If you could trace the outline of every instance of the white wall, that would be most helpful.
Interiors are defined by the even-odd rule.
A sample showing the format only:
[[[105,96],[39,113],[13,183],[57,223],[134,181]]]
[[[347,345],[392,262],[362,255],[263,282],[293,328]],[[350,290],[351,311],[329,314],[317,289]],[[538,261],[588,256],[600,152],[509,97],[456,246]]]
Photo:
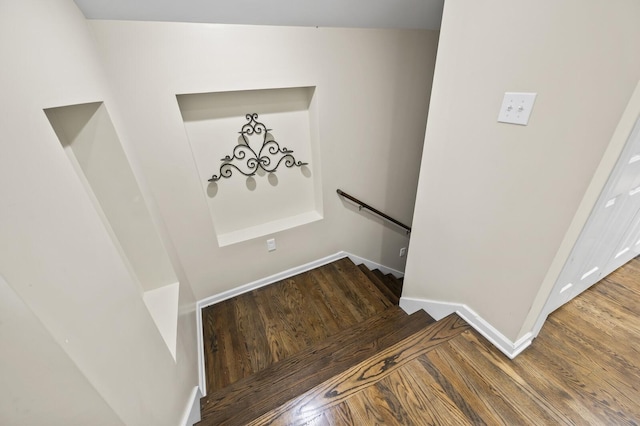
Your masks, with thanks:
[[[448,0],[445,6],[414,217],[414,231],[407,266],[403,297],[466,304],[513,342],[526,333],[542,307],[574,241],[563,241],[586,191],[640,75],[640,3],[632,0],[605,1],[497,1],[489,9],[484,3]],[[538,94],[528,127],[496,123],[498,112],[505,91],[530,91]]]
[[[29,309],[19,298],[7,283],[0,276],[0,339],[2,346],[0,353],[0,373],[3,383],[0,387],[0,423],[4,425],[78,425],[83,424],[118,425],[123,423],[93,387]]]
[[[85,189],[94,196],[97,209],[104,215],[107,228],[113,231],[113,239],[122,247],[122,257],[131,264],[133,274],[138,280],[143,290],[151,290],[176,283],[177,279],[173,271],[167,255],[155,229],[142,195],[105,106],[101,103],[92,103],[49,109],[45,112],[65,150],[81,181],[86,183]]]
[[[350,252],[396,269],[404,269],[404,258],[398,258],[399,249],[407,245],[408,240],[404,232],[362,213],[340,200],[334,191],[339,187],[405,222],[411,223],[435,53],[437,32],[423,31],[299,28],[104,21],[91,21],[117,102],[123,117],[123,131],[134,146],[141,166],[184,270],[198,298],[203,298],[342,250]],[[219,247],[176,98],[177,94],[316,86],[322,171],[324,220],[226,247]],[[275,235],[277,251],[268,254],[264,240]]]
[[[177,363],[173,359],[156,328],[144,304],[138,287],[128,272],[62,148],[42,109],[80,103],[104,101],[112,117],[120,117],[111,99],[94,43],[84,18],[71,0],[22,0],[0,2],[0,56],[3,64],[0,68],[0,140],[2,144],[0,168],[0,273],[10,288],[5,290],[11,297],[3,302],[3,313],[10,313],[22,335],[2,332],[0,346],[39,351],[20,357],[3,355],[0,374],[3,379],[2,400],[31,397],[49,398],[43,407],[35,407],[28,424],[56,424],[95,415],[96,419],[82,423],[106,423],[174,425],[178,423],[193,387],[197,382],[194,299],[186,279],[181,286],[181,316],[179,321]],[[20,376],[14,386],[3,381],[17,372],[42,371],[43,363],[55,370],[50,378]],[[19,424],[26,417],[3,405],[0,417],[2,424]],[[39,340],[28,344],[19,340],[26,337]],[[55,408],[50,405],[55,399],[61,402]],[[63,391],[69,396],[53,397]],[[78,397],[76,406],[69,400]]]

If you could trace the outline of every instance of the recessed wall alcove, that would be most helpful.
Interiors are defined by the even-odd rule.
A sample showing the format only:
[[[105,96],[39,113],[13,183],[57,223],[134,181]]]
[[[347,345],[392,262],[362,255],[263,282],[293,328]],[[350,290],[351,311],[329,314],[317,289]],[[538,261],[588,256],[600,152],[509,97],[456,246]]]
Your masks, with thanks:
[[[284,88],[188,94],[176,95],[204,194],[215,229],[219,246],[225,246],[281,231],[322,219],[323,214],[320,169],[319,140],[317,104],[317,91],[315,87]],[[243,139],[240,133],[244,125],[249,122],[248,114],[257,114],[258,119],[269,131],[268,138],[277,141],[279,147],[293,151],[292,157],[307,165],[288,167],[283,163],[272,173],[259,169],[252,176],[246,176],[236,169],[230,168],[231,176],[221,178],[214,182],[209,182],[213,175],[220,175],[221,159],[233,155],[234,147],[248,143],[256,153],[264,140],[264,134],[252,134]]]
[[[114,244],[119,252],[133,279],[139,283],[142,299],[175,361],[177,331],[179,283],[162,242],[159,236],[120,141],[105,106],[102,102],[97,102],[46,109],[45,112],[71,164],[83,185]]]

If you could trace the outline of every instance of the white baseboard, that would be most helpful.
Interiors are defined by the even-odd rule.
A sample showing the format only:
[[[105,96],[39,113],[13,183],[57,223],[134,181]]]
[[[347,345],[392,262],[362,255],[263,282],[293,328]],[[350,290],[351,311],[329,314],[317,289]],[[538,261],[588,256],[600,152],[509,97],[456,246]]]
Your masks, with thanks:
[[[452,313],[456,313],[484,337],[488,340],[509,358],[513,359],[531,344],[534,337],[533,333],[529,332],[521,338],[514,342],[507,338],[487,321],[466,305],[464,304],[442,302],[424,299],[401,297],[400,302],[401,308],[410,314],[422,308],[437,321]]]
[[[450,303],[446,303],[415,298],[401,297],[400,300],[400,307],[408,314],[412,314],[417,311],[423,309],[433,318],[437,321],[457,311],[457,305]]]
[[[274,283],[293,276],[319,267],[330,263],[345,257],[351,256],[347,253],[342,251],[332,255],[295,267],[255,281],[215,295],[202,299],[197,302],[197,307],[201,309],[208,306],[231,298]]]
[[[401,278],[404,277],[404,272],[399,271],[385,266],[369,260],[349,253],[343,252],[348,257],[357,265],[360,264],[364,264],[368,268],[372,270],[376,269],[380,270],[384,274],[391,274],[397,278]]]
[[[199,387],[202,395],[207,395],[204,362],[204,351],[202,329],[202,309],[206,307],[262,287],[319,267],[343,258],[348,257],[356,264],[363,263],[370,269],[378,269],[385,274],[390,273],[399,278],[403,276],[403,273],[344,251],[341,251],[334,254],[281,272],[270,276],[203,299],[198,301],[196,307],[196,315],[198,335],[197,337],[198,351]]]
[[[201,420],[200,401],[202,395],[198,386],[195,386],[192,391],[186,407],[181,421],[179,426],[192,426]]]

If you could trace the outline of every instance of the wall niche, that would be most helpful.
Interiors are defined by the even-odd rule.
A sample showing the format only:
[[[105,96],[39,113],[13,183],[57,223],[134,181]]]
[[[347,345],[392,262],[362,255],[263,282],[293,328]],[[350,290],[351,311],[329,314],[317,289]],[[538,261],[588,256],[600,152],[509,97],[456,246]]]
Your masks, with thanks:
[[[220,247],[271,234],[322,219],[323,214],[319,146],[316,87],[294,87],[286,88],[184,94],[176,95],[200,180]],[[233,166],[222,167],[225,157],[231,157]],[[283,149],[291,151],[288,168]],[[256,166],[262,160],[265,167]],[[269,172],[279,162],[277,170]],[[214,175],[220,179],[210,181]],[[259,153],[266,141],[263,151]]]
[[[44,109],[45,113],[78,177],[85,189],[131,276],[139,285],[141,296],[153,320],[175,361],[177,332],[179,284],[168,255],[158,234],[135,177],[106,108],[102,102],[97,102]]]

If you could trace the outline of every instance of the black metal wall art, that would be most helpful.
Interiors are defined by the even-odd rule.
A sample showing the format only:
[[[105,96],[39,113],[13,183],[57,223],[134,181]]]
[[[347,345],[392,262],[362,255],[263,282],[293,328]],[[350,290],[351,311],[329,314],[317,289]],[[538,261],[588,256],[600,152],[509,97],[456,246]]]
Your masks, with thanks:
[[[282,162],[288,168],[295,167],[300,167],[309,163],[297,161],[293,155],[293,151],[279,145],[274,139],[269,138],[271,129],[266,128],[264,124],[258,121],[258,113],[252,113],[245,116],[248,122],[242,126],[240,133],[242,139],[238,145],[233,148],[232,156],[228,155],[221,159],[223,163],[220,167],[218,175],[214,174],[208,181],[215,182],[219,180],[223,177],[228,178],[232,176],[233,169],[235,169],[245,176],[253,176],[260,168],[268,173],[275,172]],[[254,135],[263,135],[262,140],[262,144],[257,152],[249,145],[249,136]]]

